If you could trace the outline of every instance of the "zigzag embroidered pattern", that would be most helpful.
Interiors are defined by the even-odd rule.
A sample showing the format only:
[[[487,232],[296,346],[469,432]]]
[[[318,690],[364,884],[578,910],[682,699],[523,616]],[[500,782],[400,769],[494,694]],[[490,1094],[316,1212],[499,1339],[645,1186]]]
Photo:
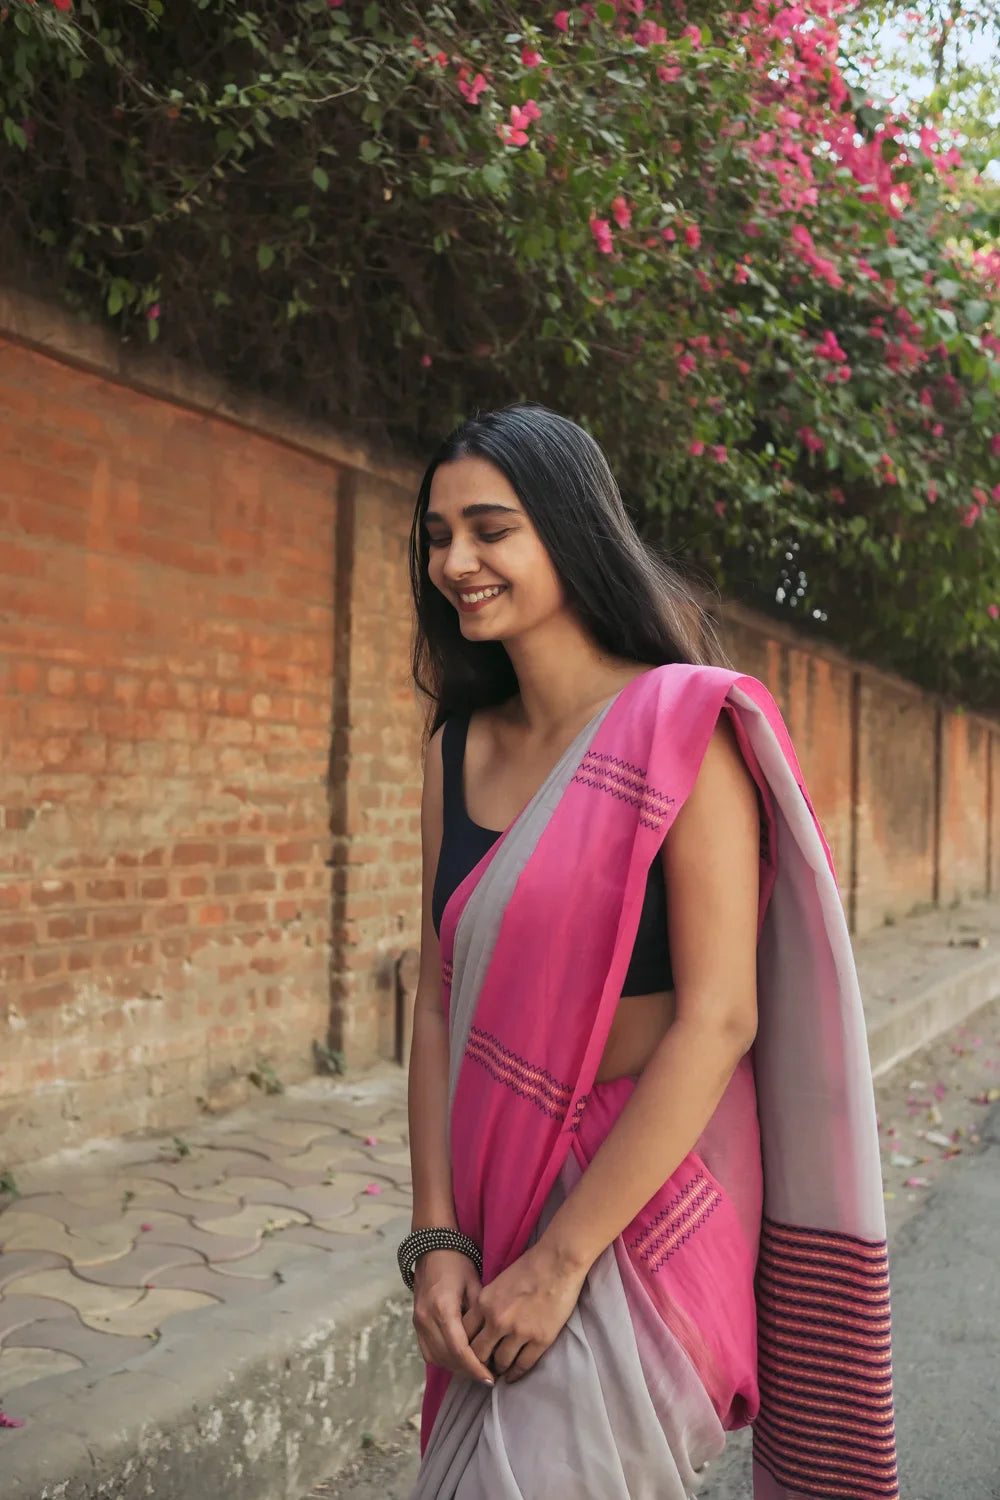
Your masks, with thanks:
[[[472,1027],[466,1047],[466,1057],[478,1063],[495,1079],[553,1118],[563,1118],[571,1100],[573,1091],[569,1086],[561,1083],[543,1069],[533,1066],[501,1044],[493,1035]]]
[[[620,758],[603,753],[588,751],[572,781],[609,794],[620,800],[628,802],[639,809],[639,822],[654,830],[661,826],[675,799],[648,786],[646,773],[639,767]]]
[[[654,1273],[705,1221],[721,1201],[721,1195],[703,1174],[698,1173],[651,1222],[641,1233],[628,1243],[628,1248],[643,1258]]]
[[[574,1107],[571,1120],[568,1129],[572,1134],[578,1131],[587,1105],[589,1101],[590,1095],[585,1093],[577,1101]]]
[[[754,1427],[754,1457],[782,1485],[820,1500],[899,1500],[893,1415],[888,1267],[885,1241],[869,1242],[849,1236],[763,1221],[757,1279],[760,1412]]]

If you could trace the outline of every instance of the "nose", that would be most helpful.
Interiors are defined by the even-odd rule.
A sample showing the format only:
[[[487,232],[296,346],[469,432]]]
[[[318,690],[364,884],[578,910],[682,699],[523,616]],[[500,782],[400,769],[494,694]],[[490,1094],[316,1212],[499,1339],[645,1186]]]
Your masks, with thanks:
[[[476,573],[479,569],[480,564],[477,551],[471,538],[454,535],[445,558],[442,571],[445,578],[450,582],[457,583]]]

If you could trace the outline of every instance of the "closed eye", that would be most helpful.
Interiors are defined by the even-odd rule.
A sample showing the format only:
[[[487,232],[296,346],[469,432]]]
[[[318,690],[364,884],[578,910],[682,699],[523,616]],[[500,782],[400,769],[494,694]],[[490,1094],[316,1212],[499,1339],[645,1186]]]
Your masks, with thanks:
[[[498,542],[511,533],[511,527],[493,532],[479,534],[478,540],[488,544]],[[428,546],[433,549],[450,546],[451,538],[447,536],[433,536],[427,533],[426,538]]]

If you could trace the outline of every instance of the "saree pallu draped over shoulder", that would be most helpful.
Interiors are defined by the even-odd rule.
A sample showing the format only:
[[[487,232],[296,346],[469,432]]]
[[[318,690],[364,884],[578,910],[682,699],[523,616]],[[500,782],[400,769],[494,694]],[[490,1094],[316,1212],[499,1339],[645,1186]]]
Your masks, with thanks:
[[[729,1429],[754,1423],[754,1500],[893,1500],[898,1497],[891,1376],[887,1254],[877,1130],[863,1013],[850,942],[828,852],[778,709],[759,681],[721,669],[673,665],[640,675],[587,726],[513,825],[454,893],[443,916],[441,946],[451,1054],[450,1145],[457,1223],[483,1247],[485,1284],[524,1252],[592,1159],[630,1095],[632,1080],[594,1083],[636,935],[648,869],[695,781],[719,715],[728,712],[765,807],[758,951],[759,1032],[696,1147],[590,1271],[574,1314],[526,1379],[489,1388],[430,1368],[424,1405],[424,1457],[413,1500],[685,1500],[702,1488]]]

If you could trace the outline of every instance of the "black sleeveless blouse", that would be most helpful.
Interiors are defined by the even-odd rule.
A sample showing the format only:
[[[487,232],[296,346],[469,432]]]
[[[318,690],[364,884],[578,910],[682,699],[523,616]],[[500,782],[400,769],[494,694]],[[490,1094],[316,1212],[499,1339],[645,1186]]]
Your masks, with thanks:
[[[501,836],[501,832],[484,828],[470,820],[466,810],[463,785],[464,758],[469,719],[467,715],[449,717],[444,726],[442,737],[443,779],[443,834],[432,898],[432,913],[435,929],[440,933],[441,919],[449,897]],[[662,862],[658,856],[650,867],[635,944],[622,991],[623,996],[659,993],[674,989],[666,921],[666,891]]]

